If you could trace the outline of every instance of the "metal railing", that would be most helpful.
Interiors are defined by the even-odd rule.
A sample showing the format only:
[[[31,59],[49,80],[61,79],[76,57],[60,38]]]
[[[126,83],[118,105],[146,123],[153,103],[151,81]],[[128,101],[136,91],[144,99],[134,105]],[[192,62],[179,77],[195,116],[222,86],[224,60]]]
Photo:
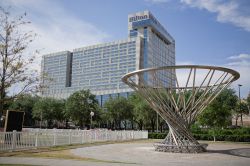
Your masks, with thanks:
[[[51,130],[47,130],[41,129],[43,130],[31,130],[20,132],[15,131],[11,132],[0,132],[0,151],[9,151],[26,149],[30,149],[40,147],[48,147],[61,145],[80,144],[97,142],[112,141],[116,141],[140,139],[148,139],[148,131],[132,131],[125,130],[121,131],[101,130],[100,129],[96,130],[59,130],[55,129]]]

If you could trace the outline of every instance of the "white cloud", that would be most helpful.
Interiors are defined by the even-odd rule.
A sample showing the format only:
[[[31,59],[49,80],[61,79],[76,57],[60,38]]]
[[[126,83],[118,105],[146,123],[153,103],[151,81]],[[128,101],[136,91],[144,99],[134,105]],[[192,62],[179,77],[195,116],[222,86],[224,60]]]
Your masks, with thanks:
[[[93,25],[93,24],[75,16],[66,9],[59,3],[55,1],[45,0],[0,0],[0,6],[6,8],[10,6],[10,10],[11,14],[19,16],[25,12],[27,12],[27,20],[31,21],[32,23],[25,26],[20,30],[26,32],[31,30],[37,34],[37,36],[34,41],[30,44],[28,48],[24,54],[25,58],[31,55],[34,55],[35,50],[39,50],[40,53],[35,55],[36,56],[35,60],[33,64],[29,66],[29,70],[37,70],[40,74],[41,64],[41,58],[43,54],[51,53],[52,52],[68,50],[71,51],[75,48],[81,47],[98,43],[105,41],[110,36],[97,27]],[[21,84],[17,84],[12,86],[9,90],[9,94],[14,94],[20,90],[22,86]],[[25,71],[28,73],[30,71]]]
[[[228,57],[229,62],[230,61],[227,65],[232,66],[245,66],[250,68],[250,54],[243,53],[241,54]]]
[[[250,31],[250,17],[249,13],[243,12],[245,10],[241,10],[242,6],[240,5],[240,1],[235,1],[231,0],[229,1],[209,0],[181,0],[181,2],[191,7],[199,8],[200,9],[204,9],[210,12],[218,14],[217,15],[217,21],[220,22],[226,23],[230,23],[238,27],[240,27],[246,30],[246,31]]]
[[[244,60],[247,59],[245,60],[249,59],[250,61],[250,54],[245,54],[243,53],[238,55],[232,56],[231,56],[227,59],[234,60]]]
[[[248,94],[249,92],[250,94],[250,79],[249,75],[250,69],[250,54],[245,53],[241,53],[241,54],[231,56],[226,59],[227,62],[228,60],[228,63],[223,64],[219,64],[216,66],[220,66],[232,69],[240,73],[240,78],[236,81],[232,83],[231,87],[237,91],[238,94],[238,84],[244,85],[241,88],[241,97],[246,98]],[[181,86],[185,86],[185,85],[187,78],[187,71],[185,72],[180,70],[177,74],[179,75],[177,77]],[[197,64],[196,62],[188,61],[180,61],[175,64],[177,65],[206,65],[210,66],[212,64]],[[196,83],[198,86],[204,78],[206,73],[206,71],[204,74],[204,71],[201,71],[196,73],[197,76]]]
[[[102,42],[111,37],[109,35],[91,23],[87,22],[82,19],[75,16],[58,3],[56,1],[40,0],[4,0],[0,3],[4,6],[11,6],[11,13],[19,15],[26,11],[28,15],[27,17],[32,23],[23,28],[26,30],[30,30],[34,31],[38,35],[35,40],[30,46],[28,52],[34,52],[34,50],[40,50],[40,56],[37,55],[36,62],[33,67],[40,71],[41,55],[57,51],[61,51],[68,50],[72,51],[72,49]]]
[[[238,84],[242,84],[241,91],[243,97],[247,97],[247,96],[250,91],[250,79],[249,75],[250,69],[250,54],[243,53],[241,54],[228,57],[229,63],[226,64],[226,66],[235,70],[239,72],[240,73],[240,77],[239,80],[234,83],[233,84],[234,89],[238,89]]]

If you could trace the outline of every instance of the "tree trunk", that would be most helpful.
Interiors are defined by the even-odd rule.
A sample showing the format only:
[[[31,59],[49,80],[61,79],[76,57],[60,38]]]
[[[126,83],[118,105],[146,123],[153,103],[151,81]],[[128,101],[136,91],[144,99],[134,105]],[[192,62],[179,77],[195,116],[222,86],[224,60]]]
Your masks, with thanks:
[[[242,115],[243,117],[242,112],[240,116],[241,118],[241,126],[243,126],[243,119]]]
[[[131,120],[131,129],[134,130],[134,122],[135,121]]]
[[[67,130],[68,126],[68,120],[66,118],[65,123],[65,127]]]
[[[155,123],[153,119],[151,119],[151,124],[152,132],[156,131],[155,130]]]
[[[138,124],[139,125],[139,129],[142,130],[143,128],[143,121],[140,120]]]
[[[237,128],[238,124],[238,115],[236,115],[235,121],[236,119],[236,124],[235,124]]]
[[[126,131],[127,125],[127,123],[125,119],[124,123],[124,127]]]

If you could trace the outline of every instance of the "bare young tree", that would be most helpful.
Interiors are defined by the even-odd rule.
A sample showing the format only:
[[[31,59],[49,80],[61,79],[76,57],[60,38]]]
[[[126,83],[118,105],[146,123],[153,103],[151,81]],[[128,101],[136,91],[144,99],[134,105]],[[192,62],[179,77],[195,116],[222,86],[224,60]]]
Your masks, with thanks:
[[[0,117],[3,113],[4,109],[4,105],[11,100],[15,99],[20,95],[31,91],[36,89],[38,81],[38,75],[37,71],[31,69],[30,65],[34,62],[34,56],[28,55],[27,51],[28,45],[32,42],[36,35],[36,34],[31,31],[26,31],[25,33],[24,26],[31,23],[25,20],[26,13],[23,14],[17,17],[14,17],[10,14],[9,9],[5,9],[0,6]]]

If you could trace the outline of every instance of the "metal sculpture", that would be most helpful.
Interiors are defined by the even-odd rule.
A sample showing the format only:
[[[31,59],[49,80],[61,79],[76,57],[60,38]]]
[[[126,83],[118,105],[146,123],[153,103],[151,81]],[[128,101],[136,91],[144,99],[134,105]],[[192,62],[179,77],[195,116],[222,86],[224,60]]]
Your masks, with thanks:
[[[175,152],[179,152],[196,153],[206,151],[206,146],[199,144],[197,140],[193,136],[189,129],[190,125],[194,122],[198,114],[200,114],[215,97],[225,88],[240,77],[239,73],[233,70],[227,68],[211,66],[187,65],[182,65],[180,66],[169,66],[145,69],[140,70],[129,73],[122,77],[122,81],[139,93],[156,112],[165,120],[169,127],[169,132],[163,142],[154,145],[156,151]]]

